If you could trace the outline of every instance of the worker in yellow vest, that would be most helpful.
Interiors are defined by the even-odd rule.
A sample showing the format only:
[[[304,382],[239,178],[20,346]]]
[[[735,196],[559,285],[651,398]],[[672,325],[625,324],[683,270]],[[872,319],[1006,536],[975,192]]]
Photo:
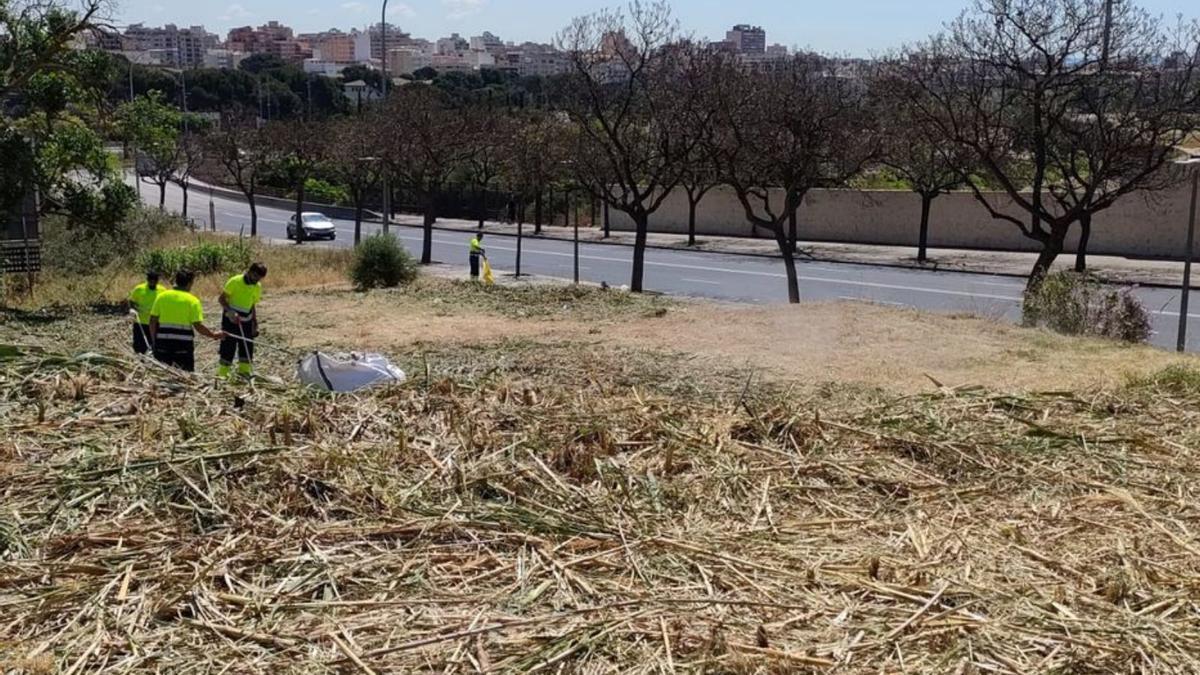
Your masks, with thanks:
[[[470,277],[474,280],[478,280],[480,275],[480,264],[481,258],[486,256],[482,243],[484,236],[484,232],[480,231],[469,241],[469,259]]]
[[[203,309],[200,300],[190,292],[194,276],[192,272],[184,270],[176,273],[174,288],[159,293],[151,310],[149,328],[151,342],[155,358],[162,363],[190,372],[194,371],[195,332],[218,341],[225,335],[220,331],[212,331],[204,325]]]
[[[160,292],[167,289],[160,283],[160,273],[155,270],[147,270],[146,275],[146,281],[138,285],[133,289],[128,297],[129,308],[137,313],[137,320],[133,327],[132,343],[134,352],[138,354],[145,354],[150,351],[149,330],[151,311]]]
[[[219,348],[220,361],[218,372],[219,377],[229,377],[235,356],[238,361],[238,374],[245,376],[253,375],[254,340],[258,335],[258,322],[257,307],[262,295],[261,281],[267,276],[267,269],[264,264],[257,262],[251,265],[245,273],[233,276],[227,281],[218,300],[223,308],[222,329],[226,336]]]

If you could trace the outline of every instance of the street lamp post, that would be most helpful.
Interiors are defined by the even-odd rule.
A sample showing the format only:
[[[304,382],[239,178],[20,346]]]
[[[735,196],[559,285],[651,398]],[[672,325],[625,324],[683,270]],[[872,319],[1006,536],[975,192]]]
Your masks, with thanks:
[[[1191,272],[1194,253],[1195,231],[1197,212],[1197,198],[1200,191],[1200,153],[1177,163],[1193,168],[1188,230],[1186,240],[1184,276],[1181,292],[1181,298],[1177,346],[1177,351],[1182,352],[1186,351],[1186,343],[1189,314],[1189,300],[1191,281]]]
[[[388,0],[383,0],[381,14],[380,30],[381,48],[381,65],[382,81],[381,85],[382,99],[386,105],[389,87],[387,41],[387,26],[386,19]],[[382,181],[383,203],[382,230],[385,235],[389,232],[391,212],[391,199],[389,173],[385,163],[383,170]]]

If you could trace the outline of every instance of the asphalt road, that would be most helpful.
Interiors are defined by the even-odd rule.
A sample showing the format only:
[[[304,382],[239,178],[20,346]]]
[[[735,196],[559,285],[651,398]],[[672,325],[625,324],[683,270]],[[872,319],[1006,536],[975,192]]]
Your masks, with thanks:
[[[856,300],[942,312],[966,313],[1011,321],[1019,320],[1023,280],[1009,277],[818,262],[800,262],[799,267],[801,296],[804,301]],[[785,303],[787,298],[784,268],[780,260],[724,254],[652,249],[646,253],[645,289],[668,294],[755,303]],[[580,243],[580,273],[582,280],[619,286],[629,283],[632,249],[627,246]],[[569,279],[573,276],[572,242],[527,238],[522,245],[522,273]],[[1140,287],[1134,291],[1152,314],[1155,345],[1175,348],[1178,319],[1179,291]],[[435,261],[466,267],[469,234],[435,230],[433,252]],[[249,229],[249,208],[244,202],[217,197],[214,202],[218,230],[233,232]],[[497,274],[510,273],[515,267],[516,240],[510,237],[494,236],[485,239],[489,260]],[[284,241],[289,211],[259,207],[259,235]],[[419,254],[422,240],[418,217],[405,217],[391,229],[412,252]],[[199,226],[208,228],[208,194],[193,189],[188,210]],[[339,238],[334,242],[307,242],[303,245],[350,247],[353,242],[353,221],[335,220]],[[1200,314],[1189,313],[1188,350],[1200,352]],[[168,210],[181,211],[182,191],[176,186],[169,187],[166,202]],[[157,187],[143,184],[142,195],[147,202],[157,204]],[[378,223],[363,223],[364,237],[381,229]],[[1191,306],[1200,311],[1200,296]]]

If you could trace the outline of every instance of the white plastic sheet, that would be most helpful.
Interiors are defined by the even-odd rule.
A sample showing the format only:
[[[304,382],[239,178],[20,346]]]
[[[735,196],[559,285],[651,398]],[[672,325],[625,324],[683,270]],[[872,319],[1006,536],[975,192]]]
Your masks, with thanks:
[[[404,382],[407,378],[404,372],[389,362],[387,358],[379,354],[325,354],[317,352],[303,358],[298,365],[298,378],[305,384],[329,391],[340,392],[351,392],[375,385]]]

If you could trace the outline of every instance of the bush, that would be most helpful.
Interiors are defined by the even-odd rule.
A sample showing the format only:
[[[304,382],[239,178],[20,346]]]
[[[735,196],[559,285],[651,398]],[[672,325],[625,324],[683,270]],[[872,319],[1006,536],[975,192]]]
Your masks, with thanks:
[[[203,242],[179,248],[159,249],[146,252],[138,257],[136,263],[138,270],[155,269],[168,278],[183,269],[188,269],[199,275],[221,272],[235,272],[248,266],[251,261],[252,253],[249,245],[241,240],[227,242]]]
[[[343,205],[349,203],[350,199],[349,194],[346,189],[323,180],[310,178],[305,181],[305,195],[306,201],[323,204],[336,205]]]
[[[1023,322],[1029,326],[1043,326],[1064,334],[1097,336],[1133,343],[1145,343],[1151,336],[1150,316],[1141,303],[1128,289],[1112,290],[1090,277],[1073,272],[1062,272],[1049,276],[1034,290],[1026,294],[1023,305]]]
[[[42,222],[42,258],[44,267],[49,271],[59,274],[84,275],[94,273],[118,261],[131,261],[149,245],[167,234],[184,232],[187,226],[180,218],[160,212],[156,209],[139,209],[114,228],[99,228],[70,223],[63,217],[47,217]]]
[[[378,234],[367,238],[355,250],[349,273],[350,279],[360,291],[375,288],[389,288],[412,282],[417,277],[418,269],[416,262],[393,235]]]

